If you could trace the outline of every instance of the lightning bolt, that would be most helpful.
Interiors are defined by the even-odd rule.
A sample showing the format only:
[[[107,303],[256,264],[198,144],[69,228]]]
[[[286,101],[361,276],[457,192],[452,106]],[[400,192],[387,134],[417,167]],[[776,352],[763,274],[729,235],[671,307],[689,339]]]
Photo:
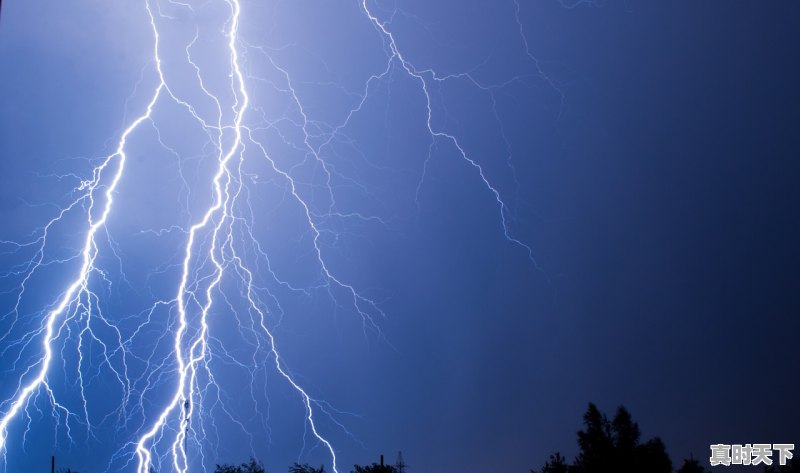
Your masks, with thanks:
[[[11,319],[8,330],[0,336],[5,345],[0,356],[13,349],[20,350],[13,367],[22,366],[19,382],[11,397],[0,404],[0,452],[6,460],[9,426],[16,418],[28,418],[25,435],[31,427],[28,409],[35,408],[39,395],[47,397],[59,425],[62,418],[71,441],[73,421],[93,431],[85,389],[86,341],[101,345],[101,358],[125,394],[117,413],[120,424],[127,425],[138,419],[138,433],[111,458],[140,473],[149,473],[155,469],[187,473],[194,461],[205,469],[205,458],[201,448],[197,461],[188,454],[188,444],[200,445],[211,436],[201,418],[208,417],[207,401],[222,390],[210,365],[215,356],[252,373],[268,363],[300,400],[305,413],[303,424],[317,444],[324,448],[334,473],[338,473],[336,450],[319,425],[319,416],[326,416],[347,433],[333,415],[340,412],[315,397],[296,379],[281,354],[268,308],[259,292],[266,293],[281,307],[276,297],[255,283],[260,271],[287,290],[308,293],[279,278],[255,235],[247,180],[251,178],[242,167],[246,159],[260,159],[287,191],[286,196],[299,211],[310,236],[311,251],[320,276],[319,285],[339,307],[344,306],[360,316],[364,327],[382,336],[379,320],[384,314],[379,304],[334,272],[325,254],[322,238],[326,231],[321,222],[331,218],[352,219],[388,225],[381,217],[340,211],[333,183],[339,177],[358,187],[358,182],[341,174],[325,157],[324,150],[337,140],[370,98],[372,84],[387,78],[395,66],[414,81],[426,104],[424,121],[432,144],[443,141],[453,148],[497,205],[500,228],[506,239],[521,248],[538,269],[532,248],[514,235],[510,226],[511,213],[502,196],[477,160],[471,156],[456,135],[435,126],[431,87],[448,81],[464,80],[488,94],[508,84],[484,85],[469,73],[441,74],[432,69],[420,69],[407,59],[390,25],[371,10],[367,0],[355,0],[363,17],[374,29],[386,51],[385,67],[368,78],[356,103],[343,120],[320,135],[319,124],[310,118],[289,71],[273,60],[268,49],[248,43],[239,37],[243,11],[240,0],[217,0],[227,8],[223,31],[229,94],[212,91],[208,78],[211,73],[194,60],[192,52],[199,42],[199,32],[183,49],[185,61],[195,72],[195,83],[214,107],[213,117],[204,116],[198,104],[181,96],[180,84],[173,83],[163,64],[163,23],[174,19],[167,10],[174,9],[196,15],[194,3],[175,0],[144,0],[153,40],[152,61],[157,80],[143,111],[120,134],[114,152],[102,158],[75,190],[75,197],[28,242],[0,242],[18,251],[34,249],[34,257],[5,275],[21,276],[13,307],[2,319]],[[101,308],[101,296],[94,285],[112,285],[97,259],[104,243],[120,261],[107,226],[125,171],[130,137],[150,124],[160,145],[181,160],[185,157],[164,142],[154,116],[157,107],[167,102],[178,106],[202,128],[215,152],[214,170],[208,182],[212,200],[191,225],[149,231],[157,236],[175,232],[185,235],[176,291],[170,299],[157,299],[148,309],[129,318],[139,319],[130,333],[119,324],[123,318],[107,316]],[[266,142],[257,136],[263,127],[250,124],[247,118],[258,115],[258,108],[252,105],[243,60],[246,50],[259,54],[281,76],[283,84],[270,84],[288,97],[300,118],[291,122],[302,133],[299,148],[322,172],[328,205],[322,212],[304,193],[292,167],[274,159]],[[50,265],[75,259],[81,263],[54,303],[43,313],[42,324],[15,341],[9,337],[22,318],[20,308],[33,276]],[[82,406],[77,413],[59,401],[49,379],[57,357],[56,342],[76,335],[78,359],[77,384]],[[85,212],[83,245],[72,258],[52,261],[46,256],[52,229],[80,210]],[[212,334],[212,318],[228,315],[241,332],[253,335],[253,359],[239,360]],[[130,349],[158,312],[166,309],[168,330],[158,340],[169,338],[169,357],[159,358],[154,352],[142,358]],[[513,0],[520,37],[537,74],[562,95],[556,82],[546,76],[529,47],[521,24],[519,2]],[[166,384],[170,392],[152,415],[145,397]],[[223,288],[227,278],[236,283],[244,310],[236,309]],[[137,377],[128,373],[131,362],[141,362],[153,369]],[[38,343],[41,351],[31,361],[21,353]],[[430,152],[423,166],[416,197],[426,178]],[[99,336],[98,323],[114,334],[109,341]],[[191,187],[186,177],[181,173],[183,187]]]
[[[81,253],[82,263],[77,275],[64,292],[55,307],[48,313],[41,330],[44,334],[41,343],[43,355],[25,370],[12,400],[0,419],[0,450],[5,455],[8,425],[26,404],[37,390],[43,387],[50,392],[46,377],[54,357],[52,342],[64,325],[70,307],[79,303],[81,298],[89,300],[96,296],[88,288],[89,276],[96,271],[95,262],[98,250],[96,235],[104,226],[113,206],[113,196],[123,175],[126,159],[125,146],[128,138],[140,124],[149,118],[163,87],[163,82],[157,88],[143,115],[139,116],[122,134],[115,153],[111,154],[94,170],[92,179],[84,184],[85,194],[65,210],[70,210],[81,201],[88,201],[88,229]],[[64,211],[46,226],[44,234],[39,240],[43,248],[47,241],[47,229],[65,215]],[[26,280],[41,266],[43,259],[39,258],[30,266]],[[100,208],[98,217],[94,215],[98,207]],[[20,293],[24,293],[24,281]],[[96,199],[102,199],[99,205]],[[32,379],[24,380],[31,375]]]

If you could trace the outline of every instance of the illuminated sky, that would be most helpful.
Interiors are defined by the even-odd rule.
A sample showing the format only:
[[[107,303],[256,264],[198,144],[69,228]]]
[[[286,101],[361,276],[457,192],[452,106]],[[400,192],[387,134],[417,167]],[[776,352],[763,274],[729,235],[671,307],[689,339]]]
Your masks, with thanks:
[[[89,289],[58,318],[52,365],[23,410],[9,420],[1,472],[46,471],[51,454],[80,471],[137,471],[136,445],[174,395],[179,374],[171,343],[181,322],[176,293],[186,296],[190,337],[199,333],[206,288],[213,299],[187,448],[191,469],[258,456],[275,473],[295,461],[332,465],[329,441],[340,471],[402,450],[413,471],[528,471],[557,449],[571,457],[582,412],[589,401],[608,411],[627,405],[646,436],[661,435],[673,460],[705,457],[710,443],[796,442],[799,422],[792,379],[800,361],[795,342],[800,304],[798,89],[798,6],[744,2],[568,3],[523,0],[361,1],[152,1],[163,85],[154,60],[154,36],[145,1],[91,1],[78,4],[5,1],[0,22],[0,271],[0,416],[8,415],[18,387],[30,382],[43,346],[40,328],[78,273],[88,230],[86,194],[102,205],[119,162],[118,146],[127,129],[125,161],[106,222],[98,231]],[[187,290],[179,292],[190,230],[214,203],[214,175],[230,148],[231,214],[213,213],[191,248]],[[169,447],[182,431],[182,396],[150,450],[162,471],[172,471]],[[110,156],[111,163],[90,195],[92,172]],[[45,225],[77,201],[49,230],[43,252],[37,253]],[[217,285],[213,253],[227,262]],[[232,30],[232,7],[241,3],[238,30]],[[315,425],[308,422],[303,392],[309,395]],[[215,248],[212,228],[218,224],[221,244]],[[276,369],[272,335],[282,364]]]

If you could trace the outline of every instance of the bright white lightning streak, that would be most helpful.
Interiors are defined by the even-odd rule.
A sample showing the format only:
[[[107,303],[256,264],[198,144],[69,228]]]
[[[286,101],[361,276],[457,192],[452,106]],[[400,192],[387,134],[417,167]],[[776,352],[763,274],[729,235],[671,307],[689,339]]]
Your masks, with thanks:
[[[302,208],[313,237],[313,244],[320,270],[326,281],[346,290],[356,311],[377,330],[368,310],[382,314],[373,301],[362,296],[350,285],[337,278],[326,264],[319,241],[321,231],[315,220],[320,217],[299,194],[291,173],[280,168],[244,122],[250,101],[240,63],[240,53],[237,48],[241,11],[240,0],[224,0],[230,8],[225,34],[231,70],[230,79],[234,97],[232,123],[223,124],[223,113],[219,98],[204,86],[200,69],[191,59],[189,52],[197,37],[185,48],[188,62],[194,67],[201,90],[215,102],[219,118],[216,124],[210,124],[201,118],[191,104],[178,98],[170,87],[161,66],[159,28],[150,0],[144,0],[154,39],[153,57],[159,81],[144,113],[135,119],[122,133],[115,151],[94,168],[93,179],[83,183],[84,194],[59,214],[50,224],[84,201],[88,201],[88,229],[81,254],[82,264],[78,273],[45,318],[42,343],[43,356],[23,373],[21,381],[34,374],[34,379],[21,382],[0,421],[0,451],[4,456],[9,423],[23,411],[37,391],[44,388],[55,406],[70,413],[57,404],[46,379],[53,357],[53,342],[73,305],[81,306],[81,294],[87,294],[88,313],[92,311],[93,294],[88,290],[88,277],[97,269],[94,265],[98,250],[95,239],[97,232],[103,229],[112,210],[113,196],[124,173],[126,141],[142,122],[149,120],[160,96],[165,95],[186,109],[207,130],[216,130],[217,167],[211,180],[212,202],[198,221],[189,227],[181,264],[180,283],[173,301],[160,301],[156,304],[177,304],[177,325],[171,352],[176,364],[176,385],[165,405],[134,443],[136,451],[129,457],[138,459],[137,473],[150,473],[158,443],[177,420],[180,426],[171,439],[171,462],[174,472],[187,473],[190,464],[185,447],[193,412],[202,408],[202,395],[197,386],[198,369],[208,369],[209,314],[226,269],[232,266],[243,284],[246,301],[266,339],[275,369],[301,398],[305,411],[305,421],[314,437],[330,454],[334,473],[338,473],[334,446],[318,431],[314,408],[324,410],[291,375],[278,351],[275,338],[266,322],[266,313],[254,291],[254,274],[232,245],[234,220],[234,206],[242,187],[242,164],[246,143],[253,143],[262,153],[272,170],[286,182],[291,195]],[[508,208],[478,162],[468,155],[456,136],[433,126],[433,107],[429,89],[430,84],[455,78],[465,78],[483,90],[489,90],[466,73],[442,76],[431,70],[418,70],[404,57],[388,25],[371,12],[365,0],[358,0],[366,18],[375,28],[388,48],[386,70],[369,78],[358,106],[349,113],[343,123],[335,127],[326,141],[316,148],[310,144],[307,116],[287,71],[268,58],[272,66],[283,75],[288,87],[284,92],[290,95],[303,118],[304,144],[326,173],[331,200],[327,216],[355,216],[366,220],[379,218],[337,213],[331,187],[331,171],[320,155],[321,149],[330,143],[368,99],[370,83],[388,76],[393,60],[419,84],[425,99],[427,131],[432,138],[446,141],[454,146],[461,158],[473,168],[498,205],[503,232],[507,239],[525,249],[535,265],[531,248],[511,234],[507,220]],[[202,305],[196,298],[197,275],[192,276],[193,266],[200,260],[210,261],[212,276],[204,276]],[[94,220],[95,198],[105,189],[100,217]],[[200,254],[203,233],[211,235],[207,254]],[[520,26],[526,54],[533,60],[540,75],[539,64],[531,54]],[[31,264],[34,270],[43,262],[41,250]],[[22,282],[15,312],[24,291],[30,270]],[[190,310],[187,297],[199,304],[198,314]],[[226,147],[223,138],[224,133],[233,133],[231,141]],[[39,241],[44,245],[47,239],[49,223]],[[514,0],[516,19],[519,24],[519,4]],[[81,381],[80,385],[86,418],[86,402]],[[192,10],[191,4],[169,2]],[[199,323],[199,330],[191,332],[192,322]],[[231,169],[238,160],[237,171]]]
[[[212,294],[221,281],[224,271],[223,264],[216,253],[223,250],[218,243],[219,234],[223,226],[231,217],[228,212],[231,205],[229,162],[238,154],[240,158],[243,151],[243,127],[242,122],[250,100],[244,82],[236,46],[241,10],[239,0],[226,0],[232,11],[228,35],[228,48],[238,95],[233,126],[234,140],[227,151],[220,156],[217,171],[213,178],[214,202],[207,210],[200,221],[191,226],[183,260],[181,280],[177,295],[179,327],[175,337],[174,352],[178,367],[178,385],[169,403],[159,415],[149,431],[140,437],[136,445],[136,453],[139,460],[138,473],[149,473],[153,459],[148,445],[166,426],[168,419],[181,405],[186,406],[183,422],[188,423],[192,416],[196,394],[194,390],[198,364],[206,359],[208,327],[207,317],[214,301]],[[188,316],[186,306],[186,297],[193,252],[198,232],[206,228],[218,212],[222,212],[213,229],[208,256],[215,268],[214,276],[205,289],[206,301],[200,312],[201,331],[191,343],[185,356],[183,345],[188,326]],[[236,256],[237,266],[247,274],[247,297],[250,307],[260,315],[260,324],[270,343],[270,351],[275,361],[276,369],[302,397],[306,412],[306,418],[313,434],[327,449],[331,456],[333,471],[337,473],[336,455],[330,442],[318,432],[313,416],[312,399],[300,385],[296,383],[283,367],[272,334],[264,323],[264,314],[252,296],[252,274]],[[188,470],[188,465],[184,441],[188,429],[179,429],[172,445],[172,464],[175,470],[184,473]],[[157,30],[152,13],[148,4],[148,10],[156,36]],[[220,128],[219,149],[222,150],[222,128]]]
[[[170,401],[158,416],[151,429],[141,436],[136,445],[136,453],[138,457],[137,473],[149,473],[153,460],[149,445],[166,426],[169,418],[181,406],[187,406],[184,412],[186,428],[179,429],[172,445],[172,465],[177,472],[186,473],[189,465],[185,447],[185,439],[194,408],[196,371],[198,364],[206,360],[208,328],[207,318],[214,301],[212,293],[223,277],[224,266],[216,253],[223,250],[218,243],[219,233],[225,223],[231,219],[229,212],[232,202],[230,191],[231,176],[228,165],[237,153],[241,160],[243,149],[243,118],[249,104],[249,99],[239,61],[239,55],[236,45],[241,12],[241,6],[238,0],[226,0],[232,11],[227,37],[233,75],[238,93],[233,129],[234,139],[228,150],[220,156],[216,173],[213,178],[213,203],[205,212],[202,219],[189,229],[182,266],[182,275],[176,298],[178,304],[179,326],[175,336],[174,353],[178,366],[178,384]],[[191,342],[185,356],[183,345],[188,326],[186,302],[193,250],[198,232],[206,228],[218,212],[222,212],[213,230],[208,256],[215,268],[214,276],[205,289],[206,301],[201,310],[200,316],[201,330],[198,336]],[[282,364],[273,335],[264,322],[264,314],[254,299],[252,274],[234,252],[236,266],[246,274],[247,299],[251,308],[259,314],[261,327],[268,338],[276,369],[281,375],[302,397],[306,413],[306,418],[314,436],[326,447],[330,454],[334,473],[338,473],[335,452],[331,443],[318,432],[313,415],[312,399],[306,392],[288,373]],[[152,12],[148,3],[148,10],[156,36],[157,30]],[[220,127],[219,148],[222,154],[222,132],[224,128]],[[325,267],[325,273],[334,280]],[[204,87],[205,94],[211,95]],[[217,97],[212,97],[218,105]]]
[[[88,278],[95,268],[94,263],[98,251],[95,239],[97,232],[104,226],[111,211],[113,203],[113,196],[122,177],[126,162],[125,145],[130,134],[143,122],[149,119],[164,86],[163,80],[157,87],[143,114],[134,120],[122,134],[115,152],[105,158],[101,164],[94,169],[93,178],[88,184],[87,196],[89,200],[88,215],[89,226],[81,253],[82,263],[77,276],[69,285],[56,306],[50,310],[45,320],[44,336],[42,340],[43,356],[23,373],[21,380],[32,372],[36,372],[36,376],[25,384],[21,381],[11,401],[10,406],[0,419],[0,450],[5,458],[8,425],[27,404],[35,392],[43,387],[49,391],[47,383],[47,374],[53,358],[53,349],[51,345],[57,332],[57,324],[62,318],[81,292],[87,290]],[[103,187],[103,174],[116,163],[116,170],[106,188],[104,195],[105,201],[98,219],[93,221],[93,212],[95,204],[95,192]]]
[[[176,297],[179,318],[173,352],[177,366],[177,386],[170,401],[156,418],[150,429],[136,441],[136,453],[139,462],[137,472],[149,473],[152,465],[150,442],[163,431],[170,416],[185,402],[188,407],[184,413],[188,420],[194,411],[195,379],[198,365],[206,359],[208,332],[207,317],[213,303],[213,292],[223,278],[224,266],[217,253],[223,250],[218,240],[224,224],[232,218],[228,211],[232,204],[229,188],[232,179],[228,167],[231,160],[242,153],[243,119],[249,103],[236,45],[241,9],[239,0],[225,0],[231,9],[230,28],[227,34],[231,65],[238,92],[234,123],[228,127],[234,131],[234,141],[223,155],[222,134],[225,129],[220,122],[215,128],[202,121],[190,105],[176,97],[167,84],[161,65],[159,50],[160,38],[155,16],[148,0],[145,5],[154,37],[153,58],[159,78],[158,85],[143,114],[135,119],[122,133],[115,153],[108,156],[93,171],[94,179],[81,185],[87,189],[86,194],[62,211],[51,223],[57,221],[87,197],[89,201],[89,225],[82,253],[83,263],[77,275],[60,298],[59,303],[47,314],[42,349],[44,354],[38,362],[23,373],[22,380],[38,366],[35,378],[19,387],[0,422],[0,450],[4,455],[8,425],[24,408],[39,388],[44,387],[57,407],[54,395],[47,384],[47,374],[53,358],[53,341],[58,331],[57,325],[82,291],[88,292],[88,277],[95,270],[94,263],[98,251],[95,240],[96,234],[105,224],[113,206],[113,196],[124,173],[126,156],[125,149],[128,138],[144,121],[151,119],[153,110],[163,90],[176,102],[183,106],[206,127],[219,131],[218,147],[220,154],[217,170],[212,180],[214,197],[212,205],[206,209],[202,219],[190,228],[183,258],[181,278]],[[195,245],[198,232],[208,227],[215,217],[219,218],[214,226],[208,256],[215,268],[214,276],[205,289],[206,301],[199,314],[201,332],[184,347],[189,321],[186,300]],[[333,471],[338,473],[335,452],[330,442],[318,432],[314,417],[313,399],[288,373],[280,357],[275,340],[265,322],[265,315],[253,295],[253,275],[234,251],[235,264],[247,277],[247,299],[250,306],[260,317],[259,323],[270,344],[269,351],[273,357],[276,370],[301,396],[306,413],[306,419],[314,436],[324,445],[331,455]],[[179,429],[172,445],[172,464],[175,470],[184,473],[189,469],[184,441],[188,429]],[[93,220],[95,193],[106,184],[104,205],[99,219]],[[107,185],[103,177],[112,164],[116,163],[116,170]],[[198,77],[204,92],[215,101],[222,117],[219,100],[203,87],[198,68]],[[43,246],[47,243],[48,223],[40,240]],[[32,265],[35,270],[42,261],[41,250],[38,259]],[[22,298],[29,273],[23,283],[18,299]],[[326,276],[340,284],[325,268]],[[355,297],[359,297],[351,287],[341,284],[352,291]]]

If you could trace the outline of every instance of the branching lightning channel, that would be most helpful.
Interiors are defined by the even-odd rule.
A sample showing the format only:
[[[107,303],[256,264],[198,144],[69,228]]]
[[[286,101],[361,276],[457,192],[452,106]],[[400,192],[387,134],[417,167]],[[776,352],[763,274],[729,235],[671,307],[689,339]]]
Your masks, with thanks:
[[[227,1],[232,11],[227,34],[232,68],[232,76],[237,94],[234,119],[231,128],[235,137],[227,150],[223,152],[222,133],[224,128],[220,127],[218,146],[221,153],[217,170],[213,178],[213,204],[208,208],[200,221],[190,227],[182,267],[182,275],[176,298],[178,306],[179,324],[175,338],[174,352],[178,367],[178,385],[171,400],[148,431],[138,440],[136,449],[139,463],[137,469],[138,473],[149,473],[153,461],[149,444],[165,427],[169,417],[183,406],[183,422],[188,424],[194,410],[196,393],[195,386],[198,366],[206,359],[209,327],[207,321],[208,315],[214,301],[213,292],[222,279],[226,264],[223,254],[226,243],[219,243],[224,239],[232,239],[232,221],[231,210],[236,196],[231,191],[232,180],[230,162],[236,157],[241,161],[243,157],[243,119],[250,100],[245,85],[237,48],[237,37],[242,7],[237,0]],[[199,315],[202,328],[192,341],[184,342],[187,335],[188,317],[186,301],[193,257],[198,233],[210,225],[216,216],[207,257],[214,265],[214,273],[205,290],[205,301]],[[252,309],[259,314],[261,327],[268,338],[276,369],[302,397],[307,413],[307,420],[314,435],[330,452],[334,472],[336,472],[336,456],[331,443],[319,433],[314,422],[312,400],[306,392],[284,369],[272,334],[264,322],[264,315],[252,294],[253,286],[252,274],[233,250],[232,256],[237,267],[247,275],[246,283],[247,299]],[[172,445],[172,465],[175,471],[185,473],[189,465],[185,449],[188,428],[178,430]]]
[[[464,78],[480,89],[487,90],[491,88],[481,84],[468,73],[451,74],[442,76],[432,69],[420,70],[407,60],[398,45],[394,35],[390,30],[386,22],[382,22],[371,10],[366,0],[361,0],[361,6],[364,13],[388,45],[390,54],[389,61],[396,60],[407,74],[418,82],[425,99],[427,112],[426,119],[426,127],[432,138],[446,140],[454,146],[461,158],[476,170],[482,183],[492,195],[498,205],[503,232],[506,239],[524,249],[532,263],[541,271],[541,269],[535,259],[533,249],[514,235],[509,226],[508,218],[509,212],[508,207],[497,188],[490,182],[482,166],[469,155],[456,136],[446,131],[435,128],[433,124],[433,103],[428,81],[441,82],[457,78]],[[544,74],[538,62],[530,51],[527,40],[520,24],[520,35],[524,43],[527,56],[534,62],[539,76],[544,78],[551,86],[561,94],[563,103],[563,95],[557,87],[553,80]],[[515,1],[515,19],[519,25],[519,4]]]
[[[232,124],[224,125],[221,101],[203,86],[201,72],[197,67],[197,77],[204,92],[216,102],[219,115],[216,125],[211,125],[200,117],[192,105],[178,97],[169,86],[161,64],[158,19],[162,15],[157,2],[152,3],[148,0],[145,4],[154,39],[153,59],[159,79],[158,84],[144,114],[136,118],[122,134],[115,153],[108,156],[93,171],[93,179],[81,183],[82,194],[43,229],[42,236],[32,243],[41,245],[38,255],[29,265],[19,293],[17,306],[25,291],[25,283],[42,263],[50,226],[60,221],[66,213],[88,200],[88,230],[81,255],[83,263],[77,275],[60,298],[58,304],[47,314],[42,337],[42,357],[26,369],[22,376],[19,387],[0,421],[0,450],[4,454],[9,423],[22,412],[39,389],[46,391],[55,407],[64,410],[68,416],[73,414],[59,404],[46,379],[53,360],[53,342],[72,306],[81,305],[81,296],[90,301],[95,297],[89,288],[89,275],[98,270],[94,265],[98,250],[95,239],[112,211],[114,194],[124,174],[128,137],[143,123],[151,119],[153,110],[164,91],[175,102],[184,107],[207,129],[217,131],[218,166],[212,180],[213,201],[201,218],[188,229],[180,281],[174,301],[177,307],[178,322],[174,335],[173,353],[176,365],[176,388],[170,400],[135,443],[138,472],[149,473],[153,465],[152,442],[162,440],[171,416],[177,415],[186,426],[177,430],[171,445],[171,466],[174,471],[186,472],[189,464],[186,452],[186,436],[190,434],[189,420],[200,402],[196,383],[198,368],[206,361],[209,336],[208,314],[215,301],[214,293],[228,265],[234,263],[238,271],[245,275],[247,302],[259,316],[259,325],[267,338],[276,370],[301,397],[306,413],[306,420],[314,436],[330,453],[333,470],[337,472],[335,452],[330,442],[319,433],[313,413],[317,403],[291,376],[280,357],[275,340],[265,321],[265,315],[253,291],[253,276],[244,261],[236,253],[231,243],[233,219],[231,214],[238,192],[233,193],[231,161],[243,159],[243,121],[249,102],[237,48],[241,6],[238,0],[224,0],[231,10],[227,33],[232,85],[235,93]],[[211,227],[211,239],[206,256],[214,268],[213,275],[201,282],[191,280],[197,276],[192,267],[194,260],[203,259],[198,253],[198,234]],[[190,313],[186,298],[197,299],[198,284],[204,284],[204,301],[198,314]],[[325,268],[326,276],[352,292],[355,301],[370,301],[357,294],[353,288],[340,282]],[[191,317],[199,318],[201,331],[190,334],[189,327]],[[226,146],[222,136],[227,132],[234,134],[231,143]],[[189,3],[169,2],[191,10]],[[102,206],[99,217],[94,216],[96,206]],[[42,330],[25,337],[28,342]],[[240,165],[237,178],[241,186],[242,178]],[[320,264],[326,265],[317,246]],[[295,194],[298,199],[309,213],[306,203]],[[89,315],[97,308],[85,307]],[[97,195],[102,193],[103,201],[97,202]],[[171,302],[160,300],[157,305]],[[226,256],[226,246],[231,249]],[[29,374],[36,374],[28,381]],[[79,388],[83,390],[82,379]]]
[[[245,160],[255,159],[268,170],[302,220],[318,279],[312,290],[324,290],[337,309],[344,306],[359,318],[364,328],[381,336],[382,306],[335,270],[324,244],[326,218],[353,219],[389,227],[380,216],[340,209],[333,180],[342,179],[368,193],[357,179],[342,175],[324,154],[368,103],[373,84],[388,78],[396,70],[410,78],[425,103],[423,121],[431,143],[442,142],[453,148],[498,210],[500,231],[538,267],[532,248],[511,231],[511,212],[499,189],[454,133],[437,127],[431,89],[446,81],[465,80],[486,93],[505,85],[484,85],[469,73],[447,74],[415,67],[402,51],[389,21],[383,21],[366,0],[352,0],[361,19],[373,28],[386,54],[382,67],[363,82],[355,104],[340,123],[323,127],[313,120],[288,68],[275,61],[267,48],[249,43],[240,37],[240,25],[246,17],[240,0],[206,1],[226,7],[219,36],[225,39],[223,58],[210,67],[194,59],[193,50],[202,47],[199,32],[179,48],[166,48],[165,32],[175,10],[194,15],[199,7],[194,2],[171,0],[142,0],[152,38],[152,65],[157,79],[143,111],[120,133],[114,152],[100,159],[75,190],[75,196],[27,243],[0,241],[16,251],[33,248],[34,256],[7,273],[21,277],[11,310],[0,317],[10,327],[0,334],[0,356],[13,349],[20,351],[12,367],[22,373],[11,397],[0,404],[0,452],[6,465],[11,423],[27,421],[23,436],[31,430],[31,414],[40,395],[48,400],[58,427],[63,425],[71,443],[76,422],[92,436],[92,407],[87,397],[84,365],[90,364],[87,343],[101,346],[101,358],[123,393],[121,407],[101,420],[112,418],[131,435],[112,456],[106,471],[167,472],[187,473],[217,460],[205,457],[205,449],[217,428],[212,410],[222,402],[218,399],[225,390],[212,367],[215,357],[248,372],[254,381],[256,369],[269,367],[302,404],[303,449],[308,436],[329,460],[333,473],[338,473],[337,455],[328,430],[335,427],[351,435],[334,415],[345,414],[320,399],[294,375],[281,351],[271,316],[282,315],[279,298],[256,282],[260,275],[289,291],[309,294],[312,289],[297,287],[278,276],[256,234]],[[146,310],[131,315],[111,314],[103,307],[97,285],[112,285],[98,257],[104,242],[111,258],[122,261],[107,225],[125,174],[131,138],[135,132],[154,131],[158,144],[178,160],[178,173],[186,196],[208,192],[211,200],[195,215],[182,203],[189,222],[143,232],[157,236],[180,234],[180,253],[173,262],[152,272],[177,277],[167,298],[156,297]],[[264,117],[260,123],[243,58],[252,50],[262,57],[282,82],[270,84],[288,99],[299,118],[289,119],[302,138],[292,145],[321,172],[327,203],[321,206],[305,193],[295,165],[279,160],[259,132],[276,126]],[[177,107],[206,134],[213,157],[213,170],[198,183],[184,176],[180,163],[189,157],[165,143],[156,115],[166,105]],[[21,305],[33,276],[49,265],[72,260],[81,262],[62,291],[42,314],[42,323],[15,340],[11,335],[20,320]],[[75,337],[78,363],[76,386],[81,403],[78,412],[61,402],[49,379],[58,360],[57,341]],[[82,247],[70,258],[49,261],[45,251],[52,242],[52,229],[82,210]],[[208,113],[165,68],[165,52],[180,52],[194,74],[194,85],[212,105]],[[239,357],[213,334],[214,322],[220,319],[251,336],[252,359]],[[165,314],[155,345],[166,344],[168,353],[133,354],[132,347],[159,314]],[[557,83],[546,76],[531,52],[520,21],[520,4],[512,0],[525,52],[538,74],[557,92]],[[222,412],[250,438],[253,452],[253,437],[233,413],[222,407]],[[223,71],[227,90],[221,91],[208,84]],[[233,280],[239,302],[231,301],[223,286]],[[431,152],[422,167],[417,194],[425,179]],[[137,362],[148,368],[135,376],[129,368]],[[31,361],[20,353],[41,346]],[[251,397],[259,416],[263,414],[250,384]],[[113,334],[104,339],[97,324]],[[133,330],[114,321],[133,322]],[[65,342],[59,358],[67,359]],[[274,301],[271,308],[262,295]]]
[[[163,82],[157,86],[144,114],[135,119],[122,134],[115,152],[107,157],[94,170],[92,179],[82,185],[86,192],[75,203],[65,210],[69,210],[80,201],[88,200],[88,228],[81,254],[82,263],[77,275],[61,296],[56,306],[49,311],[42,327],[42,356],[34,363],[26,368],[19,385],[9,405],[0,418],[0,450],[5,458],[8,427],[10,422],[23,410],[34,394],[40,389],[45,389],[51,397],[52,393],[47,382],[47,375],[52,363],[54,354],[52,344],[54,338],[64,324],[64,319],[72,305],[79,303],[80,297],[93,298],[88,286],[88,280],[91,273],[97,269],[94,265],[98,250],[96,242],[97,233],[103,228],[112,209],[115,192],[124,172],[126,161],[125,147],[129,136],[145,121],[149,119],[163,88]],[[29,269],[28,276],[36,271],[42,260],[38,259]],[[97,203],[96,198],[101,198],[99,216],[93,216]],[[43,247],[48,243],[46,230],[39,242]],[[57,221],[65,215],[62,211],[48,226]],[[32,374],[32,379],[26,379]],[[53,403],[58,404],[54,398]]]

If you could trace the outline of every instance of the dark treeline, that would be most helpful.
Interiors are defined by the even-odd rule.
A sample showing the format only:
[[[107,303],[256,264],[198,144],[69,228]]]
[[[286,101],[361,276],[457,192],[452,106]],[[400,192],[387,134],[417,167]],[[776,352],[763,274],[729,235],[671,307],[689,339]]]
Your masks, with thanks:
[[[665,445],[659,437],[642,442],[639,428],[626,408],[620,406],[611,420],[594,405],[590,403],[583,417],[584,429],[577,433],[578,454],[570,464],[559,452],[553,453],[540,470],[532,469],[530,473],[637,473],[641,472],[656,473],[673,473],[673,465],[666,451]],[[800,461],[792,458],[785,467],[778,465],[778,460],[773,458],[773,466],[764,466],[763,473],[800,473]],[[693,458],[683,460],[681,466],[674,471],[678,473],[708,473],[703,465],[709,463],[708,458],[702,463]]]
[[[251,459],[248,463],[243,463],[237,466],[228,464],[217,465],[214,473],[267,473],[266,469],[255,459]],[[374,463],[366,466],[354,465],[353,469],[350,473],[404,473],[405,466],[402,462],[402,460],[398,460],[398,465],[389,465]],[[326,473],[323,465],[318,468],[305,464],[300,464],[296,463],[289,467],[289,473]]]
[[[553,453],[540,469],[530,469],[531,473],[710,473],[705,467],[710,462],[705,456],[702,462],[694,458],[684,459],[676,470],[659,436],[642,442],[640,428],[627,409],[621,406],[616,411],[611,420],[591,402],[583,417],[584,428],[577,432],[578,453],[571,463],[559,452]],[[400,453],[395,465],[384,464],[382,455],[381,462],[368,465],[354,465],[350,473],[406,473],[406,466]],[[236,465],[227,464],[217,465],[213,473],[267,473],[265,467],[255,459],[251,458],[249,462]],[[773,465],[752,469],[764,473],[800,473],[800,459],[794,457],[783,466],[778,464],[778,458],[772,457]],[[324,466],[314,467],[307,464],[296,463],[288,468],[288,473],[327,473]],[[68,469],[58,473],[79,473]]]
[[[260,462],[252,458],[248,462],[237,465],[227,464],[217,465],[213,473],[268,473],[266,469]],[[405,473],[405,465],[400,458],[396,465],[387,465],[375,463],[366,466],[354,465],[353,469],[350,473]],[[327,473],[324,466],[314,467],[307,464],[300,464],[296,463],[288,468],[288,473]],[[80,473],[68,468],[66,469],[59,469],[57,473]],[[151,473],[155,473],[155,470],[151,469]]]

